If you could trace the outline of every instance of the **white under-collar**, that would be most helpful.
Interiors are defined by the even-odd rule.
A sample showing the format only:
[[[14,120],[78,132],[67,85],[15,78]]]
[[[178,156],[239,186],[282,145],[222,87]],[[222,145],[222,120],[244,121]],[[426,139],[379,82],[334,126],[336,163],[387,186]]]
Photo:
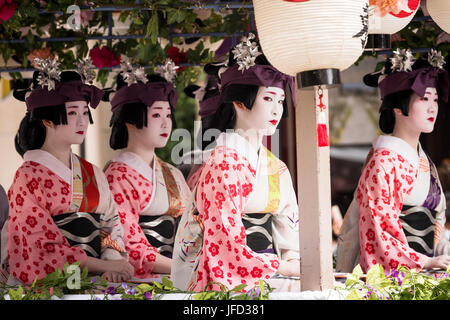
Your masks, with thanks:
[[[126,164],[139,173],[145,178],[151,182],[155,181],[153,180],[154,171],[150,165],[146,162],[138,155],[132,152],[126,151],[120,154],[113,159],[112,162],[121,162]],[[153,159],[154,164],[156,155]]]
[[[246,157],[252,167],[256,170],[258,163],[258,152],[261,148],[261,145],[258,150],[257,150],[242,136],[235,132],[222,132],[217,139],[217,146],[224,146],[228,148],[235,149],[240,154]]]
[[[66,182],[71,185],[73,179],[72,174],[72,162],[73,152],[71,155],[71,168],[69,168],[62,162],[50,153],[46,151],[39,149],[31,150],[25,152],[23,156],[24,161],[31,161],[36,162],[46,167],[53,172],[59,176]]]
[[[380,135],[382,136],[377,137],[373,143],[374,150],[384,148],[391,150],[399,154],[407,160],[413,167],[417,169],[419,168],[420,158],[418,152],[410,145],[402,139],[394,136]],[[425,157],[426,156],[419,142],[419,150],[420,156]]]

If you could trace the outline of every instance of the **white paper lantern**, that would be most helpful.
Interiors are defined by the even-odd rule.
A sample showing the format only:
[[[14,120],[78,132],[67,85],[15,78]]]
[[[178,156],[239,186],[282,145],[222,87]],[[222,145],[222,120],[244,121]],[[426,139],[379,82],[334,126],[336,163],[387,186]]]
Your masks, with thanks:
[[[290,2],[282,0],[253,0],[256,24],[258,35],[263,52],[274,67],[283,72],[294,76],[302,72],[326,69],[343,70],[351,66],[362,53],[367,39],[368,19],[368,0],[312,0],[301,2]]]
[[[443,30],[448,33],[450,33],[450,0],[427,0],[426,7],[431,17],[436,24]]]
[[[393,34],[401,30],[408,25],[415,15],[420,6],[420,0],[406,0],[407,8],[401,10],[397,15],[391,12],[382,17],[375,14],[373,6],[370,7],[372,14],[369,15],[369,34]]]

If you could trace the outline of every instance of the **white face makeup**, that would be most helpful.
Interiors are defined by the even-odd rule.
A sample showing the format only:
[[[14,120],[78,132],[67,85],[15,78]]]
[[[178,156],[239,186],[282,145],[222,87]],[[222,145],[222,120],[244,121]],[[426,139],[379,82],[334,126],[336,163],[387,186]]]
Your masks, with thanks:
[[[256,98],[251,110],[245,108],[236,108],[237,118],[235,129],[248,130],[257,130],[264,135],[272,135],[274,134],[283,114],[283,103],[285,99],[285,93],[283,89],[276,87],[260,87],[256,96]]]
[[[69,102],[65,102],[65,106],[67,114],[67,125],[57,125],[52,128],[47,128],[47,134],[51,134],[53,137],[52,141],[55,141],[60,144],[70,145],[75,144],[79,144],[83,143],[87,130],[89,123],[89,111],[88,106],[86,101],[73,101]]]
[[[400,116],[404,118],[402,122],[407,125],[409,129],[420,133],[429,133],[433,131],[438,112],[438,94],[436,88],[427,88],[425,94],[423,98],[414,93],[413,94],[410,101],[409,108],[408,116]]]
[[[169,101],[155,101],[147,110],[147,127],[144,126],[142,129],[136,131],[137,138],[144,144],[149,148],[161,148],[166,146],[172,130],[172,113],[170,107]]]

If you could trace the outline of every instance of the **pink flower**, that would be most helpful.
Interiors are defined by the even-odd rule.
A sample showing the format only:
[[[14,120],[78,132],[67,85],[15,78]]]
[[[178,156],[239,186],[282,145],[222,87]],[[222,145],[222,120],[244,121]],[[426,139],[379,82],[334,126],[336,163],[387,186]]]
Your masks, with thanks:
[[[18,4],[14,2],[11,0],[0,0],[0,22],[1,24],[2,20],[6,22],[7,21],[13,16],[18,5]]]
[[[108,47],[104,46],[102,48],[96,47],[90,50],[90,56],[94,65],[98,68],[108,67],[112,67],[120,64],[121,60],[120,55],[118,58]]]

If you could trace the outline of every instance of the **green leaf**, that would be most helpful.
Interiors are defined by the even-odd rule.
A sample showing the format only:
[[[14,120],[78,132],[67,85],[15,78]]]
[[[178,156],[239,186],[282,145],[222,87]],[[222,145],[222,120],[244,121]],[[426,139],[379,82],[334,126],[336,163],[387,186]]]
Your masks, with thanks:
[[[147,25],[146,32],[146,37],[147,39],[150,35],[151,36],[151,40],[153,44],[156,44],[159,32],[159,20],[158,15],[156,11],[153,11],[152,16]]]
[[[162,283],[165,287],[170,288],[174,288],[173,282],[166,278],[167,277],[162,277]]]
[[[10,289],[9,291],[9,295],[11,300],[22,300],[23,294],[24,291],[22,286],[20,286],[16,289],[18,290]]]

